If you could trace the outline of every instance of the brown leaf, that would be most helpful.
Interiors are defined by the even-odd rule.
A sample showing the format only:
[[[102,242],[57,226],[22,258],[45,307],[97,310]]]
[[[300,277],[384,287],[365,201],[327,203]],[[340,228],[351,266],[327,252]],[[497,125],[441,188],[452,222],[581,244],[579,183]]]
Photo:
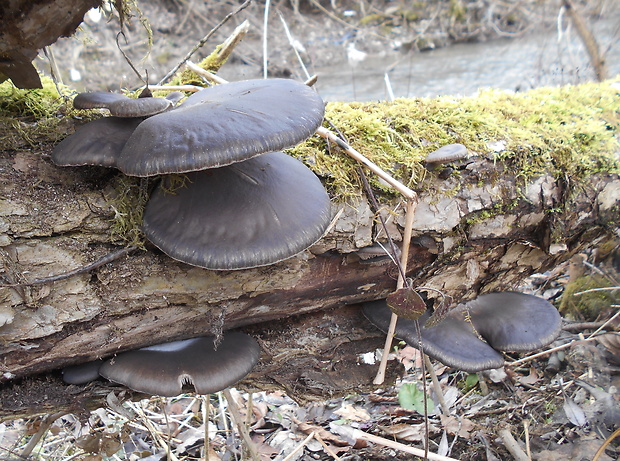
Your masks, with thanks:
[[[401,423],[403,424],[394,424],[390,426],[379,426],[380,429],[386,434],[408,442],[419,442],[425,439],[426,430],[424,423],[421,423],[416,425]],[[439,433],[440,431],[438,427],[429,423],[429,434],[432,435]]]
[[[412,320],[418,319],[426,310],[426,306],[422,298],[412,289],[408,287],[404,287],[388,295],[387,300],[387,304],[391,311],[400,317]]]

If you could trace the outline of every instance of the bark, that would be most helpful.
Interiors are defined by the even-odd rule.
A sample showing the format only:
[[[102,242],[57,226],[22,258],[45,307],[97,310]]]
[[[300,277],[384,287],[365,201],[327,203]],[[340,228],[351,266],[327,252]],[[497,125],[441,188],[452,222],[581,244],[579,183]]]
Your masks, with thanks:
[[[72,35],[83,19],[85,13],[90,9],[101,5],[101,0],[45,0],[41,1],[21,0],[8,0],[0,5],[0,81],[4,80],[3,76],[10,78],[18,88],[41,88],[41,82],[36,70],[31,62],[37,55],[40,49],[55,42],[60,37]]]
[[[371,371],[362,377],[354,376],[356,354],[381,346],[379,336],[355,309],[342,309],[343,305],[384,297],[395,288],[396,271],[392,265],[358,260],[355,251],[371,244],[377,232],[376,222],[365,197],[348,203],[334,202],[335,226],[318,244],[300,255],[272,266],[242,271],[216,272],[184,265],[148,246],[85,274],[49,284],[0,289],[0,370],[5,383],[0,389],[0,418],[22,416],[61,407],[72,408],[100,403],[106,388],[67,389],[52,370],[130,349],[252,324],[252,333],[261,338],[265,357],[247,385],[264,387],[275,384],[309,397],[314,387],[324,394],[371,383]],[[432,171],[421,185],[408,271],[415,285],[439,289],[457,301],[469,299],[482,292],[515,289],[526,276],[552,268],[619,227],[620,179],[614,174],[592,175],[587,183],[567,183],[547,174],[533,179],[524,188],[511,168],[484,158],[474,158],[446,179]],[[0,252],[5,283],[17,283],[75,269],[119,248],[110,241],[115,212],[111,199],[117,192],[119,173],[97,168],[57,168],[46,155],[51,146],[40,149],[0,153]],[[392,235],[399,239],[404,218],[398,198],[379,196]],[[348,363],[348,370],[324,369],[323,361],[337,353],[344,354],[335,363]],[[347,384],[342,376],[362,380]],[[300,315],[335,308],[331,312]],[[294,315],[296,320],[276,321]],[[351,342],[351,349],[337,347]]]

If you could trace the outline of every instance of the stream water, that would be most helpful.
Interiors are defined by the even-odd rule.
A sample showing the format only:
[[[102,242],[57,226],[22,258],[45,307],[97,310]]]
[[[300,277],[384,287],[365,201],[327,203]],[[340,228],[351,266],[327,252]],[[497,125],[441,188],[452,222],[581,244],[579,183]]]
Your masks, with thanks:
[[[564,32],[561,38],[556,30],[517,38],[496,40],[485,42],[459,44],[434,50],[402,56],[376,57],[370,56],[355,65],[348,62],[344,49],[342,62],[332,66],[315,70],[319,77],[317,88],[326,101],[365,101],[390,99],[386,77],[395,97],[431,97],[448,94],[469,96],[481,88],[490,87],[516,91],[522,91],[539,86],[573,84],[594,79],[594,72],[582,43],[574,32]],[[600,41],[602,50],[607,51],[606,59],[611,76],[620,74],[620,24],[613,22],[599,22],[594,32]]]

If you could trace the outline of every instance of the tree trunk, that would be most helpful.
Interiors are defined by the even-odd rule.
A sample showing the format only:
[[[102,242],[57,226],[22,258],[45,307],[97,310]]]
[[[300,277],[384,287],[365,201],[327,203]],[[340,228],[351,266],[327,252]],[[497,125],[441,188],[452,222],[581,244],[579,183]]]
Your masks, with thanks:
[[[19,379],[126,350],[231,328],[260,324],[251,331],[261,339],[266,358],[254,376],[254,383],[270,381],[291,389],[304,381],[307,387],[318,386],[331,392],[347,387],[336,378],[346,373],[334,369],[332,375],[307,368],[308,362],[295,362],[302,355],[316,365],[339,344],[351,342],[366,347],[377,347],[379,337],[355,309],[341,309],[343,305],[385,297],[395,286],[396,272],[392,264],[356,259],[355,250],[371,245],[378,228],[366,198],[355,198],[344,204],[334,199],[333,210],[337,220],[327,235],[307,252],[271,266],[239,271],[210,271],[181,264],[149,246],[85,274],[48,284],[0,289],[0,370],[5,384],[0,389],[1,417],[31,414],[54,406],[82,403],[83,395],[66,393],[56,374],[33,379]],[[620,180],[616,174],[592,174],[587,181],[573,184],[551,173],[528,179],[524,185],[512,166],[482,157],[473,157],[450,176],[430,171],[420,188],[408,271],[416,286],[438,289],[460,302],[483,292],[515,289],[526,276],[552,268],[619,227]],[[122,174],[98,168],[58,168],[46,157],[52,146],[43,143],[42,147],[0,153],[0,255],[5,283],[19,283],[78,268],[114,250],[112,230],[120,212],[113,198],[121,195]],[[392,238],[400,239],[404,217],[399,199],[379,194]],[[277,319],[334,308],[339,311],[298,317],[293,323]],[[353,365],[359,348],[353,347],[344,354]],[[337,333],[328,318],[340,319]],[[102,395],[101,389],[88,391],[88,396]],[[278,330],[296,330],[282,337]],[[45,403],[32,397],[46,395]],[[299,351],[291,357],[284,351]]]

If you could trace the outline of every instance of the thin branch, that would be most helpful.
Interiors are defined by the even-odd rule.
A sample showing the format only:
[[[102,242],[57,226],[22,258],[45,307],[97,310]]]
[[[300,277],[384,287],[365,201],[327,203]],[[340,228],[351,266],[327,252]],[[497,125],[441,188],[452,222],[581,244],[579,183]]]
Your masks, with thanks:
[[[51,283],[67,279],[88,272],[113,261],[137,249],[137,246],[130,246],[110,253],[89,264],[80,267],[71,271],[31,281],[12,284],[0,284],[0,288],[8,287],[12,288],[45,284]]]
[[[247,7],[251,2],[253,0],[247,0],[235,10],[227,15],[204,37],[194,46],[180,62],[175,65],[173,69],[166,74],[158,84],[158,85],[162,85],[172,77],[184,63],[190,59],[210,38],[213,34],[231,18]]]

